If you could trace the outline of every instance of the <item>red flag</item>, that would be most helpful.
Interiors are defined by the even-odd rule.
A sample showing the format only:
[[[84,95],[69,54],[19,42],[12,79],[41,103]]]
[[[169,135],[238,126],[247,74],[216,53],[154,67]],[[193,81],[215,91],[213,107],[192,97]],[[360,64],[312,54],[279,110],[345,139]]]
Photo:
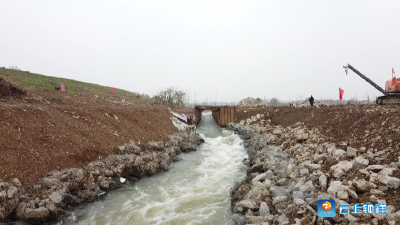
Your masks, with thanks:
[[[112,86],[112,92],[113,94],[114,89]]]
[[[344,90],[339,87],[339,99],[342,100],[343,98]]]

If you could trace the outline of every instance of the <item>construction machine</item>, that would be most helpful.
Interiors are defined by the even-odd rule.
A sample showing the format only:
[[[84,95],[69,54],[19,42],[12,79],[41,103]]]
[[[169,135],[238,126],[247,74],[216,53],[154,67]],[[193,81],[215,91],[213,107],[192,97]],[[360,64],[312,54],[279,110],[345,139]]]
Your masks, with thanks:
[[[378,85],[349,64],[345,66],[342,67],[350,69],[374,87],[384,95],[379,97],[378,97],[376,101],[376,104],[382,105],[387,104],[400,104],[400,77],[398,80],[392,73],[392,79],[385,82],[385,90],[383,89]]]

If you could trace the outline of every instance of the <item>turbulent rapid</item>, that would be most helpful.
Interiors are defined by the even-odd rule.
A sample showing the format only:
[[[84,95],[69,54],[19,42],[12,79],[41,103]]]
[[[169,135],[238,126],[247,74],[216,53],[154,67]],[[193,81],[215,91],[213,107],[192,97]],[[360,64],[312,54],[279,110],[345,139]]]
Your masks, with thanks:
[[[205,141],[195,152],[180,155],[182,160],[171,165],[170,171],[132,183],[118,190],[111,192],[102,200],[89,204],[80,213],[76,212],[74,217],[64,224],[185,224],[227,224],[231,221],[230,198],[230,188],[238,181],[245,177],[245,169],[242,162],[247,156],[240,138],[232,132],[219,127],[212,117],[210,112],[205,112],[198,127],[198,131]]]

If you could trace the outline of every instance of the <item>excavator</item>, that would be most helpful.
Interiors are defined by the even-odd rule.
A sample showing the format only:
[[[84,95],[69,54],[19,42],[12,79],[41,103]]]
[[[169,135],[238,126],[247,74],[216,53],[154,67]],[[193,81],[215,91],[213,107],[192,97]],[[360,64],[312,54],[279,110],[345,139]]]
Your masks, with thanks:
[[[392,79],[387,81],[386,82],[385,86],[385,90],[383,89],[378,85],[367,77],[361,73],[359,71],[349,64],[346,66],[342,66],[347,69],[347,68],[350,69],[374,87],[383,94],[383,96],[379,96],[376,100],[376,104],[382,105],[393,104],[400,104],[400,78],[396,79],[396,77],[392,75]]]

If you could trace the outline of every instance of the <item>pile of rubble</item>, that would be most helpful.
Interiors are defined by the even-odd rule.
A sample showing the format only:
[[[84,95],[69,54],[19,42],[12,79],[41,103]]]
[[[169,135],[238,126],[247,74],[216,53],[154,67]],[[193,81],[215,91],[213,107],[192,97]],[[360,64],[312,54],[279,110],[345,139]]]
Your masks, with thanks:
[[[246,97],[248,98],[243,99],[239,102],[238,106],[249,106],[251,107],[264,106],[265,104],[262,99],[258,98],[254,99],[256,98]]]
[[[10,182],[2,182],[0,179],[0,223],[18,220],[22,220],[32,224],[42,224],[45,222],[56,221],[63,217],[68,215],[70,207],[98,199],[108,191],[121,187],[124,183],[136,181],[141,178],[153,175],[160,172],[169,170],[169,163],[179,160],[178,155],[182,152],[186,152],[195,151],[197,146],[205,141],[198,135],[193,135],[188,133],[180,132],[167,137],[167,141],[163,142],[148,142],[145,147],[145,151],[141,151],[137,143],[131,142],[123,145],[117,148],[115,154],[111,155],[104,159],[89,163],[84,169],[73,168],[60,171],[52,171],[37,183],[28,187],[23,187],[19,179],[15,178]]]
[[[398,167],[400,166],[400,159],[397,152],[390,147],[380,151],[363,147],[357,149],[350,147],[343,143],[329,143],[327,138],[322,135],[318,129],[306,129],[301,122],[289,127],[273,126],[270,119],[261,114],[259,114],[237,124],[230,124],[228,127],[241,135],[249,155],[249,169],[245,180],[235,185],[231,191],[232,198],[231,206],[234,213],[233,224],[319,224],[323,225],[336,224],[400,224],[400,199],[397,193],[400,183]],[[339,214],[338,204],[351,204],[353,212],[353,205],[372,204],[385,204],[386,214]],[[319,199],[334,199],[336,203],[336,217],[317,217],[317,203]],[[392,162],[388,163],[382,159],[389,155],[396,155]],[[381,164],[376,162],[386,162]]]
[[[309,100],[309,98],[306,98],[306,99],[300,102],[298,102],[296,106],[299,107],[309,107],[311,106]],[[320,103],[320,101],[318,101],[314,100],[314,106],[318,106]]]

